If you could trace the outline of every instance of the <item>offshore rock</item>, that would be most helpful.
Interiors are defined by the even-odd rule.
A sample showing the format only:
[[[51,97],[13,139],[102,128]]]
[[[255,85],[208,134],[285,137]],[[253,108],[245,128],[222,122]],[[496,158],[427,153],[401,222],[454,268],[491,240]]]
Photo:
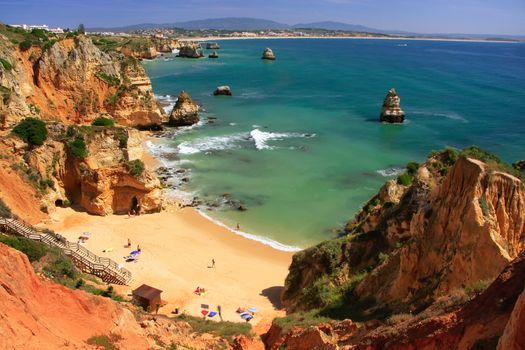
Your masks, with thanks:
[[[170,115],[169,120],[169,124],[172,126],[189,126],[199,122],[198,112],[200,107],[195,103],[187,92],[182,91],[179,95],[176,103]]]
[[[212,58],[219,58],[219,56],[217,52],[215,51],[214,51],[207,57]]]
[[[275,60],[276,58],[271,48],[266,48],[263,53],[262,58],[262,59],[271,60]]]
[[[396,123],[403,123],[405,116],[405,112],[401,109],[400,104],[400,99],[396,92],[397,91],[393,88],[388,91],[388,92],[385,98],[381,111],[380,118],[381,122]]]
[[[207,43],[206,45],[206,49],[211,49],[216,50],[220,49],[220,45],[217,43]]]
[[[181,42],[179,45],[179,52],[178,56],[180,57],[193,58],[199,58],[204,57],[204,54],[202,53],[202,49],[199,43],[191,42]]]
[[[229,86],[221,86],[217,87],[213,94],[213,95],[217,96],[219,95],[232,96],[232,94],[231,90]]]

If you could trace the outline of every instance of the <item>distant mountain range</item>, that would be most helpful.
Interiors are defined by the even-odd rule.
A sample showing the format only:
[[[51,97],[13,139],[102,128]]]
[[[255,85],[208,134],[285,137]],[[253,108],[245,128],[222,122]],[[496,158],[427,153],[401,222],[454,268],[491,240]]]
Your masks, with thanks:
[[[157,24],[159,23],[145,23],[120,27],[106,28],[88,28],[89,31],[101,31],[128,32],[136,30],[159,28],[179,28],[187,30],[203,30],[207,29],[216,30],[231,30],[238,31],[280,29],[313,29],[332,30],[373,33],[382,34],[392,34],[408,36],[429,37],[464,38],[485,39],[500,39],[525,40],[525,36],[511,35],[469,34],[423,34],[412,32],[393,30],[378,29],[365,26],[340,22],[329,21],[306,23],[301,23],[293,25],[286,24],[264,19],[244,17],[228,17],[226,18],[214,18],[199,20]]]

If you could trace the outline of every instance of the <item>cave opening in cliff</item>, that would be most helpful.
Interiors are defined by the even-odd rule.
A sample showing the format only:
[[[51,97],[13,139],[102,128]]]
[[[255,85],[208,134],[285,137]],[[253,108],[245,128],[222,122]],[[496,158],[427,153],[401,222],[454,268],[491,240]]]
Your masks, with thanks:
[[[57,199],[55,202],[55,206],[58,207],[63,207],[64,205],[63,200],[61,199]]]
[[[131,207],[131,211],[137,213],[139,212],[140,208],[137,197],[135,195],[132,199]]]

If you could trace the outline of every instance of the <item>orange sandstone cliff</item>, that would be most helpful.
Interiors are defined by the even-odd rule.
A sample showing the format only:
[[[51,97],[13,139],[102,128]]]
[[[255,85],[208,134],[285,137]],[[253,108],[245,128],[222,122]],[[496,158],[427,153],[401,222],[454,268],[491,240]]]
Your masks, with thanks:
[[[9,70],[0,65],[0,82],[4,97],[0,107],[0,126],[4,128],[11,127],[23,118],[30,116],[38,116],[48,120],[57,120],[67,124],[76,123],[89,123],[97,117],[104,114],[112,116],[119,124],[146,128],[158,127],[166,116],[158,105],[152,92],[151,83],[143,68],[137,60],[117,52],[105,53],[92,43],[90,38],[83,36],[59,40],[46,50],[33,46],[24,52],[4,37],[0,35],[0,56],[12,66]]]

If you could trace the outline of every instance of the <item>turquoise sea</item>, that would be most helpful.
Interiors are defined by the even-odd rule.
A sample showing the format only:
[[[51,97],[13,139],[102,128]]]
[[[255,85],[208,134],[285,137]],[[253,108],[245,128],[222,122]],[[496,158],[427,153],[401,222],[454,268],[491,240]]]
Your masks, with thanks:
[[[239,222],[242,231],[291,246],[305,247],[331,237],[388,178],[396,177],[407,162],[424,160],[429,151],[449,146],[460,148],[474,144],[496,153],[509,162],[525,158],[525,44],[400,40],[280,39],[276,40],[236,40],[220,41],[219,59],[186,59],[169,56],[143,63],[153,83],[154,92],[166,103],[173,103],[180,90],[186,90],[204,108],[202,125],[178,131],[174,136],[155,141],[151,147],[169,166],[188,168],[190,181],[182,186],[183,191],[217,203],[221,195],[226,193],[245,204],[248,210],[241,212],[224,205],[211,210],[202,207],[203,212],[233,228]],[[386,93],[391,86],[397,89],[408,120],[402,125],[387,125],[378,122],[380,108]],[[213,97],[212,92],[218,85],[230,85],[234,97]],[[262,61],[260,57],[265,47],[271,47],[277,57],[277,61]]]

